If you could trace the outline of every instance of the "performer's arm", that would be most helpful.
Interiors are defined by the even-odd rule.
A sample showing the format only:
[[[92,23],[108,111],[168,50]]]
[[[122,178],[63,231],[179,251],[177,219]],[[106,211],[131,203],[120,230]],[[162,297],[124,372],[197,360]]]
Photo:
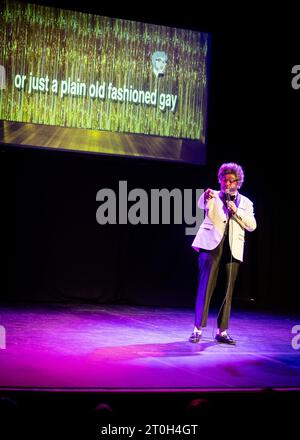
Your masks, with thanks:
[[[203,192],[198,201],[198,207],[201,209],[206,209],[207,207],[207,202],[211,200],[216,197],[213,190],[209,188],[204,192]]]

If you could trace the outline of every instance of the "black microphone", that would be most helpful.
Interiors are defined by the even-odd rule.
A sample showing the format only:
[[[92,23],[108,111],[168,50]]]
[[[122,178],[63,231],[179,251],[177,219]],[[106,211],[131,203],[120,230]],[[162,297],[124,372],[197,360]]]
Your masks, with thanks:
[[[225,191],[225,198],[228,203],[231,199],[230,194],[230,190],[227,188]]]
[[[228,206],[228,203],[231,199],[230,191],[227,187],[227,189],[225,189],[225,194],[224,192],[225,196],[226,206],[229,217],[231,217],[231,211]]]
[[[230,189],[226,189],[224,195],[225,193],[225,198],[226,202],[231,201],[235,201],[236,199],[236,194],[232,194],[230,193]]]

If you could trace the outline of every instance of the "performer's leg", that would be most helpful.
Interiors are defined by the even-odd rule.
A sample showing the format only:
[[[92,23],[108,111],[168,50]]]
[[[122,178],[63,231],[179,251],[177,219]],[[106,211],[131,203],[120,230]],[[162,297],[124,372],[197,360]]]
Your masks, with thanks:
[[[200,251],[198,260],[199,264],[199,270],[198,285],[195,308],[195,327],[200,328],[206,326],[209,307],[210,301],[214,290],[216,285],[218,275],[221,252],[221,249],[214,252]]]
[[[218,316],[218,325],[219,331],[225,331],[229,326],[229,320],[231,308],[232,296],[235,284],[237,277],[240,264],[238,261],[233,261],[226,264],[226,285],[225,298],[223,306]]]

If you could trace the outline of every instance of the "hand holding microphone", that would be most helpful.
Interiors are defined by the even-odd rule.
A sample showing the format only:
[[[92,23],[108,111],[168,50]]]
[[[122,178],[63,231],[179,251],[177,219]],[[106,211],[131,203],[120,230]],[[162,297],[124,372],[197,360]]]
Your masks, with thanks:
[[[231,200],[230,195],[230,190],[228,189],[225,190],[225,194],[226,200],[227,208],[230,214],[232,214],[232,215],[236,213],[237,209],[236,205],[235,205],[234,201]]]

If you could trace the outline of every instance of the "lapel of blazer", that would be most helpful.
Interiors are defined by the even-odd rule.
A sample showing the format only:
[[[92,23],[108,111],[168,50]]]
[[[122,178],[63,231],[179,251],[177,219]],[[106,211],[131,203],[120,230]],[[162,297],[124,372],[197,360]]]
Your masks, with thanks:
[[[218,206],[222,213],[222,216],[225,218],[223,219],[227,219],[228,215],[228,213],[221,196],[222,196],[222,192],[220,191],[218,191],[217,194],[217,202]]]
[[[239,193],[240,201],[238,207],[239,208],[246,209],[246,198],[240,194]]]

